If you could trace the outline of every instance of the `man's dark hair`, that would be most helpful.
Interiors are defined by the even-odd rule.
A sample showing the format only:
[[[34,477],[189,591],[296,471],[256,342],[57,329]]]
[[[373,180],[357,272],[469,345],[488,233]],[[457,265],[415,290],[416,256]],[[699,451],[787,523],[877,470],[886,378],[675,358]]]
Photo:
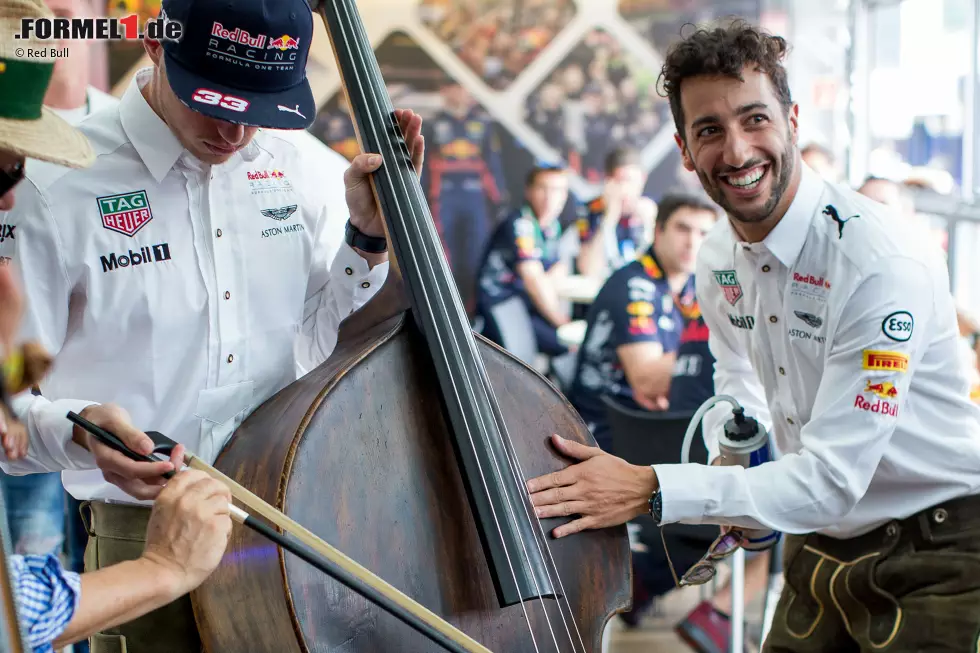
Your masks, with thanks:
[[[525,187],[529,188],[535,184],[539,176],[550,173],[557,173],[564,174],[568,171],[565,167],[558,165],[535,165],[530,169],[525,178]]]
[[[748,66],[755,67],[768,76],[784,111],[788,113],[793,103],[787,80],[787,74],[782,62],[789,49],[788,43],[782,37],[774,36],[742,20],[734,20],[728,26],[711,29],[698,29],[669,48],[660,76],[661,94],[668,98],[677,131],[686,143],[685,122],[681,101],[681,86],[684,81],[693,77],[708,75],[718,75],[743,80],[742,72]]]
[[[658,230],[663,230],[672,216],[679,210],[684,208],[708,211],[717,216],[720,208],[707,198],[698,195],[683,193],[670,193],[663,196],[658,205],[656,220],[656,226]]]
[[[606,176],[611,176],[619,169],[628,166],[641,166],[641,158],[639,152],[633,148],[621,147],[613,150],[608,153],[605,159],[605,172]]]

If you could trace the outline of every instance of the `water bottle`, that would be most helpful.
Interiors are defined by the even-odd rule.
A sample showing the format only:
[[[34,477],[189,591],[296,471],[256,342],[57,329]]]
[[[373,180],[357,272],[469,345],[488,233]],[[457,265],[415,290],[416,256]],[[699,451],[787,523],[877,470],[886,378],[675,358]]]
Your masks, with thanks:
[[[723,434],[719,435],[720,465],[726,466],[735,465],[750,468],[769,462],[771,458],[768,431],[753,418],[744,416],[744,410],[740,407],[733,410],[733,418],[726,422]],[[781,533],[770,529],[739,529],[744,538],[742,548],[749,551],[760,551],[768,549],[779,541]]]

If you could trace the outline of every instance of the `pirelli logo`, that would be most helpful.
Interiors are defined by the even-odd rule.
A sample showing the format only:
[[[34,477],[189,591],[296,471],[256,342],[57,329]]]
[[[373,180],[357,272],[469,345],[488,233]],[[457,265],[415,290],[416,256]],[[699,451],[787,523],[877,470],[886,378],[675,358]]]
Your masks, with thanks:
[[[866,350],[863,353],[863,368],[867,370],[889,371],[905,373],[908,369],[909,359],[908,355],[897,352],[888,351]]]

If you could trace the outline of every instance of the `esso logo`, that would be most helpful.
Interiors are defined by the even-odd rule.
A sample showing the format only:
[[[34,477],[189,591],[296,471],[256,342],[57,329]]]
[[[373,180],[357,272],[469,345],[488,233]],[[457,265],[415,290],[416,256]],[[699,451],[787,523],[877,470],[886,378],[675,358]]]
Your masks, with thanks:
[[[914,322],[913,316],[908,311],[901,311],[890,314],[883,320],[882,327],[883,334],[894,341],[903,342],[908,341],[911,337],[913,332]]]
[[[202,88],[197,89],[192,97],[193,100],[200,103],[220,107],[238,112],[245,112],[249,106],[249,102],[241,98],[227,95],[208,89]]]

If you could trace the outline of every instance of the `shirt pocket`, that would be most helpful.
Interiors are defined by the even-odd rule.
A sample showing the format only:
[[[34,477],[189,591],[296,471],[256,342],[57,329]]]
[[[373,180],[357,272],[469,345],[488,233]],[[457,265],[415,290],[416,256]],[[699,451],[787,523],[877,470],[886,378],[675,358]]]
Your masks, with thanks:
[[[201,440],[199,450],[195,453],[205,460],[212,460],[221,449],[244,418],[253,401],[254,381],[247,381],[239,383],[205,389],[200,392],[194,416],[202,420]]]

